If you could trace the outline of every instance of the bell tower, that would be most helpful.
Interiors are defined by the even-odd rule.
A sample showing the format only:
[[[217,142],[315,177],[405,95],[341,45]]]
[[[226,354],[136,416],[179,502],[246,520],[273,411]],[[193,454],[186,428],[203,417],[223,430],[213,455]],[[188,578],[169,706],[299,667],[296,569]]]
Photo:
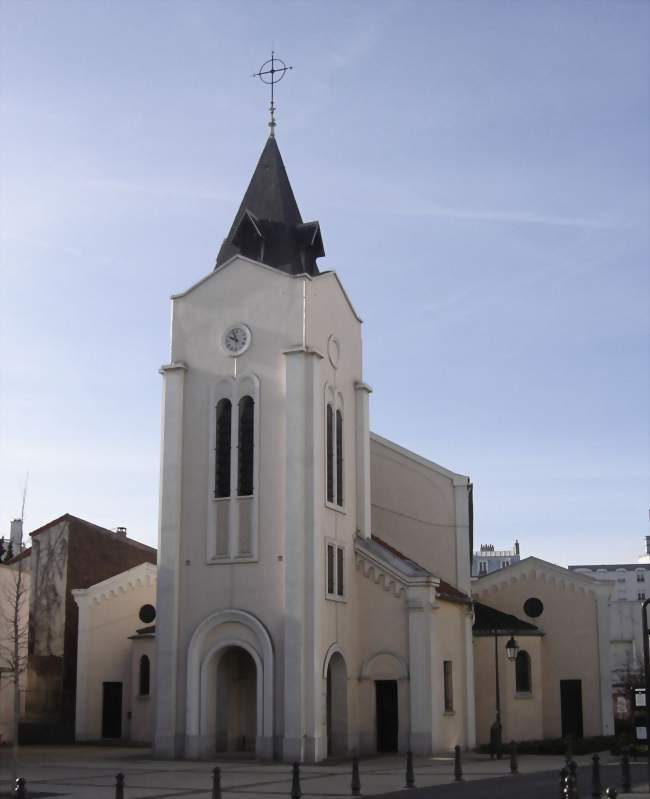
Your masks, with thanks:
[[[258,757],[316,762],[338,748],[345,751],[356,743],[343,722],[333,725],[324,698],[328,662],[334,654],[341,686],[348,684],[345,674],[359,668],[354,562],[354,537],[370,535],[368,388],[362,381],[361,322],[334,271],[320,271],[317,261],[325,255],[319,222],[303,222],[272,129],[212,271],[185,292],[172,296],[171,361],[161,369],[163,381],[156,684],[155,752],[160,756],[214,757],[219,751],[254,750]],[[331,649],[333,640],[344,642],[348,663]]]

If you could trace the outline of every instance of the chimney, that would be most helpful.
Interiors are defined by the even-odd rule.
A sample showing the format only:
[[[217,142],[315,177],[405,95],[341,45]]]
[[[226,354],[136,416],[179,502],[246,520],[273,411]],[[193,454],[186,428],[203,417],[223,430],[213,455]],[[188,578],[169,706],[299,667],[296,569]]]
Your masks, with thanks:
[[[11,521],[10,530],[10,541],[12,546],[12,550],[15,555],[22,551],[23,529],[23,524],[22,519],[15,519]]]
[[[515,540],[515,544],[514,545],[515,549],[515,553],[516,555],[520,555],[520,546],[518,540]]]
[[[115,531],[117,536],[123,537],[126,538],[127,536],[127,528],[124,526],[118,526]]]
[[[646,554],[650,555],[650,535],[645,536],[646,548]],[[13,528],[13,521],[12,523],[12,530]]]

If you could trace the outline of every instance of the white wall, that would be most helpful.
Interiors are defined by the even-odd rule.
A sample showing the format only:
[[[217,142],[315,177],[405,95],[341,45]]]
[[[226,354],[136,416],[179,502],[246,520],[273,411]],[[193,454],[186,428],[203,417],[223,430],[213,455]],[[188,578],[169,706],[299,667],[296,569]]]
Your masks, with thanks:
[[[146,626],[139,618],[140,608],[147,603],[155,606],[156,567],[146,562],[86,589],[77,589],[72,592],[79,609],[75,735],[77,741],[97,740],[101,738],[103,682],[122,682],[122,732],[124,738],[129,738],[128,712],[132,710],[132,643],[130,639],[139,628]],[[139,726],[137,734],[142,734]]]

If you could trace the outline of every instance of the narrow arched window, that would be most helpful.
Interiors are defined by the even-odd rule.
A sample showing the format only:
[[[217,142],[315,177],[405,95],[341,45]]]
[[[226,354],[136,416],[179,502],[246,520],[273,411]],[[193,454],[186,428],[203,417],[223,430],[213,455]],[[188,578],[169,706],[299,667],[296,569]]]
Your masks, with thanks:
[[[252,397],[246,396],[239,401],[238,455],[238,496],[249,496],[253,494],[254,456],[254,401]]]
[[[216,406],[216,431],[215,454],[215,498],[230,497],[230,471],[231,449],[231,427],[232,407],[230,399],[222,398]]]
[[[328,403],[326,411],[326,436],[327,460],[326,469],[327,473],[326,477],[327,481],[327,502],[334,502],[334,415],[332,405]]]
[[[529,654],[524,650],[520,650],[517,655],[515,667],[516,677],[516,693],[531,693],[531,663]]]
[[[149,696],[150,692],[150,661],[148,655],[144,655],[140,657],[139,670],[139,696]]]
[[[336,410],[336,484],[337,504],[342,507],[344,502],[343,475],[343,423],[341,410]]]

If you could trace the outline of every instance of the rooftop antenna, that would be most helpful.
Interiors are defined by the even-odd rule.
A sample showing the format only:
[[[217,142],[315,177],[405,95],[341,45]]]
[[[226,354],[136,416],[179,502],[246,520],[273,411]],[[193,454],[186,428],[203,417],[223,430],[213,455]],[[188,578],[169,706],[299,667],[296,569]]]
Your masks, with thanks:
[[[26,501],[27,489],[28,485],[29,471],[27,471],[25,481],[21,509],[21,515],[20,517],[21,521],[24,521],[24,513]]]
[[[287,66],[281,59],[277,58],[272,50],[271,59],[267,60],[252,77],[258,77],[264,83],[271,86],[270,115],[270,121],[268,125],[270,129],[270,138],[276,137],[274,131],[276,126],[275,117],[274,90],[274,85],[282,79],[288,70],[294,69],[292,66]]]

